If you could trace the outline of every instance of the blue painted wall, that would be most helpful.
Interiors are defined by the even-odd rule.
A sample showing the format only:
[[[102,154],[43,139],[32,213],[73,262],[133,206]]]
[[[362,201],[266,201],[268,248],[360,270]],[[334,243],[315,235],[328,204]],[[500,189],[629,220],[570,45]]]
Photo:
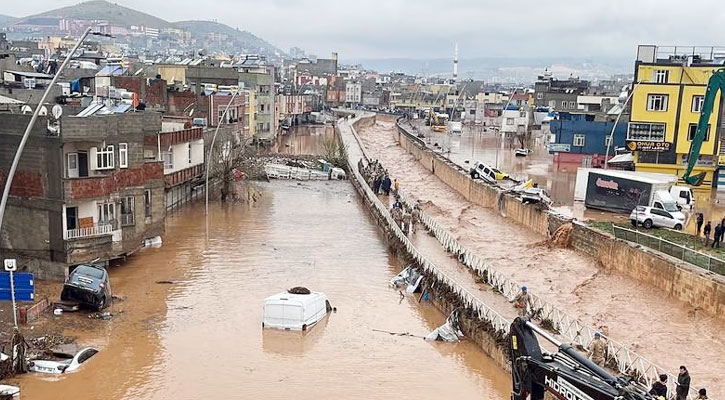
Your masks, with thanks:
[[[612,122],[594,121],[594,116],[586,114],[575,114],[564,112],[558,112],[558,118],[550,121],[550,129],[556,140],[552,143],[571,145],[570,153],[589,154],[604,154],[606,151],[605,137],[610,134],[614,123]],[[609,154],[614,154],[614,148],[624,146],[625,142],[627,123],[620,120],[614,134],[614,140]],[[573,146],[574,134],[585,134],[585,140],[584,146]]]

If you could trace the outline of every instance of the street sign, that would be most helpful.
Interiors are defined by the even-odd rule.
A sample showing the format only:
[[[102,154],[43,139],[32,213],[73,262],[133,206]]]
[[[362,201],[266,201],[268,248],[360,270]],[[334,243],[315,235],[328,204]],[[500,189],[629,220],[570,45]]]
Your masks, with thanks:
[[[15,295],[16,301],[23,301],[27,302],[34,301],[34,275],[31,273],[13,273],[13,278],[15,289]],[[0,301],[12,301],[10,272],[0,272]]]
[[[571,150],[571,145],[566,143],[549,143],[548,146],[548,151],[553,152],[570,152]]]
[[[17,264],[15,259],[5,259],[4,262],[4,267],[5,271],[9,272],[12,271],[16,271],[17,267]]]

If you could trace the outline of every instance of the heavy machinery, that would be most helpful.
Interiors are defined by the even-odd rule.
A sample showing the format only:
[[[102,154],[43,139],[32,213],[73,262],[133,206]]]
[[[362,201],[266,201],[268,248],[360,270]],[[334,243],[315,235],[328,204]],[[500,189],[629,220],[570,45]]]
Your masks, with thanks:
[[[713,109],[716,97],[718,92],[725,92],[725,67],[714,71],[709,79],[695,135],[692,140],[688,158],[688,162],[687,167],[683,176],[683,180],[689,184],[695,186],[701,185],[705,177],[705,171],[693,176],[692,172],[699,157],[702,144],[707,135],[708,125]]]
[[[582,355],[571,345],[563,344],[531,322],[528,317],[517,317],[512,324],[509,339],[509,346],[513,384],[511,400],[543,400],[546,391],[550,392],[554,398],[564,400],[654,400],[645,387],[628,377],[620,376],[615,377]],[[557,347],[558,351],[554,354],[543,353],[535,334],[540,335]]]

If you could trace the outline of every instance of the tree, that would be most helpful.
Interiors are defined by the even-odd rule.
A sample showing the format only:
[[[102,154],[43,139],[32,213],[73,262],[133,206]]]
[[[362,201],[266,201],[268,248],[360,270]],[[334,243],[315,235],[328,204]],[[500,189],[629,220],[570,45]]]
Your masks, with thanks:
[[[210,164],[209,178],[219,181],[221,185],[220,193],[222,202],[226,202],[233,189],[233,184],[236,178],[235,174],[241,167],[245,160],[249,158],[249,151],[240,140],[238,132],[234,132],[230,129],[221,128],[218,132],[214,147],[211,152],[211,158],[207,160]]]
[[[332,166],[340,168],[346,171],[348,170],[347,163],[347,147],[345,146],[337,140],[332,139],[330,140],[325,140],[323,144],[324,152],[324,157]]]

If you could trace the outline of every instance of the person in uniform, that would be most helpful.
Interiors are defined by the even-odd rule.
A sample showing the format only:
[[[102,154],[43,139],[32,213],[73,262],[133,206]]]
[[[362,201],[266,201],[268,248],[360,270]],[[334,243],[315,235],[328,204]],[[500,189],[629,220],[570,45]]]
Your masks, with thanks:
[[[527,308],[530,304],[530,296],[527,291],[527,286],[521,286],[521,292],[511,301],[518,310],[520,316],[527,316]]]
[[[589,348],[588,355],[591,360],[599,366],[603,366],[605,361],[606,349],[606,345],[601,338],[601,334],[597,331],[594,336],[594,339]]]

